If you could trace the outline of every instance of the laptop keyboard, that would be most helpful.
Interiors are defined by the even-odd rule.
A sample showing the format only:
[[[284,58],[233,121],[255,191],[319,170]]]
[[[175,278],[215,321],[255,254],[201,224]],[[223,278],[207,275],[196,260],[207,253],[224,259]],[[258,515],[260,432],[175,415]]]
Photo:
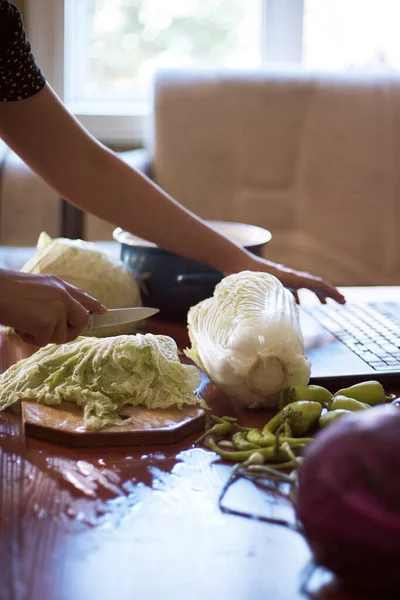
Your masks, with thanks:
[[[378,371],[400,371],[400,307],[397,303],[387,303],[347,304],[343,306],[331,303],[325,305],[315,306],[311,309],[305,309],[324,327],[347,346],[374,369]]]

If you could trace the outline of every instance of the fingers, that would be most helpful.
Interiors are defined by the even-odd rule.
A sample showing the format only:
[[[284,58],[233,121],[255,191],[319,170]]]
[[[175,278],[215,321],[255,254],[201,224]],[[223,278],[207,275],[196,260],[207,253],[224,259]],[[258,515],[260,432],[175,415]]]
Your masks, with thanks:
[[[322,304],[327,304],[327,300],[326,297],[319,292],[317,291],[315,291],[316,296],[317,296],[321,303]]]
[[[37,334],[22,333],[18,333],[19,336],[24,343],[38,347],[44,347],[50,343],[51,343],[51,335],[46,335],[46,332],[41,332]]]
[[[60,318],[57,323],[54,329],[51,339],[51,343],[59,344],[63,344],[67,342],[67,322],[66,318]]]
[[[340,304],[346,304],[346,299],[335,287],[321,279],[322,280],[318,280],[318,285],[316,286],[310,287],[315,293],[319,299],[322,304],[326,304],[327,301],[326,298],[331,298]]]
[[[88,321],[89,315],[88,311],[78,302],[71,297],[66,300],[66,305],[60,305],[61,309],[51,318],[47,315],[43,318],[32,324],[32,329],[26,333],[21,331],[17,331],[18,335],[25,343],[41,347],[43,347],[51,343],[58,344],[62,344],[76,339],[84,329]]]
[[[325,304],[327,298],[331,298],[340,304],[345,304],[346,300],[339,290],[334,286],[320,278],[303,271],[298,271],[273,263],[268,263],[265,270],[278,278],[284,286],[288,288],[293,294],[297,303],[299,303],[299,297],[297,291],[303,288],[308,289],[316,294],[321,303]],[[259,260],[257,265],[260,270],[266,266],[265,261]],[[260,268],[261,261],[261,269]]]
[[[17,333],[21,340],[25,343],[30,345],[39,346],[40,348],[40,344],[38,344],[36,338],[33,336],[29,334],[24,333],[19,331],[17,331]]]
[[[290,291],[291,291],[295,299],[296,304],[300,304],[299,295],[298,296],[298,291],[296,290],[291,289]]]
[[[88,323],[90,313],[103,314],[107,312],[107,308],[93,297],[82,290],[70,284],[65,283],[65,288],[68,294],[67,303],[67,316],[65,334],[66,340],[67,342],[72,341],[81,335]]]
[[[52,342],[51,328],[41,325],[36,323],[32,323],[32,328],[30,332],[23,331],[15,328],[15,332],[24,343],[38,347],[43,347],[47,345]]]
[[[321,303],[326,305],[327,301],[327,298],[331,298],[340,304],[345,304],[346,300],[345,298],[338,289],[329,283],[322,279],[305,272],[297,272],[293,271],[292,273],[296,279],[291,279],[291,290],[298,290],[302,288],[308,289],[315,293]]]
[[[2,322],[18,331],[21,338],[25,343],[41,347],[51,343],[61,344],[74,339],[81,334],[88,322],[89,312],[97,314],[103,314],[108,310],[101,303],[81,290],[63,281],[55,275],[43,274],[31,274],[15,272],[10,272],[6,279],[8,296],[4,299],[0,294],[2,318]]]
[[[68,325],[67,327],[67,331],[66,342],[70,342],[76,340],[82,333],[84,328]]]
[[[70,295],[67,306],[67,322],[66,341],[71,341],[77,338],[81,334],[88,323],[89,319],[89,311],[77,300]]]
[[[69,295],[83,306],[85,309],[91,313],[99,314],[103,314],[107,312],[107,308],[97,300],[79,288],[78,288],[67,283],[65,283],[65,287]]]
[[[66,283],[65,286],[68,293],[67,308],[66,341],[72,341],[81,335],[88,323],[90,313],[103,314],[108,311],[106,307],[81,289]]]

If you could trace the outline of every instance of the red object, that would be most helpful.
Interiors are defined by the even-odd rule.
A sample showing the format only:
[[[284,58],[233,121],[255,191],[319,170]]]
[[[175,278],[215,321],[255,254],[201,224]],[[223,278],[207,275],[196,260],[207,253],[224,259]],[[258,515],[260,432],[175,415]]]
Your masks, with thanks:
[[[306,449],[304,462],[299,472],[298,514],[315,557],[315,562],[328,568],[350,585],[364,589],[400,589],[400,414],[400,410],[394,406],[386,405],[358,412],[331,425],[320,433],[312,444]]]

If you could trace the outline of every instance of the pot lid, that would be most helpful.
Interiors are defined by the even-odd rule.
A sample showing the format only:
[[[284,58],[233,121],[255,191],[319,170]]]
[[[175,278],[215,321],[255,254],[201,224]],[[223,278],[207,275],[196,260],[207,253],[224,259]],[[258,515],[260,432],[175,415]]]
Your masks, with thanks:
[[[260,246],[270,242],[272,235],[268,230],[257,226],[235,222],[207,220],[207,223],[215,230],[239,245],[246,248],[256,246]],[[113,238],[118,242],[129,246],[156,247],[156,244],[153,243],[136,236],[120,228],[116,228],[113,233]]]

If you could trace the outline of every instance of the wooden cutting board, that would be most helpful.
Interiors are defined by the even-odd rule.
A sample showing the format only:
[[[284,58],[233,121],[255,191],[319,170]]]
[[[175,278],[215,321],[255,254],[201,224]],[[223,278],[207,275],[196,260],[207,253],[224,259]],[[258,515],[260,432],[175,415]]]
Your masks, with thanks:
[[[32,402],[22,402],[22,418],[25,435],[55,443],[76,447],[113,446],[174,443],[189,435],[204,429],[206,417],[206,410],[196,407],[160,409],[151,409],[129,406],[124,408],[121,414],[126,417],[131,417],[130,421],[119,426],[108,426],[99,431],[89,431],[85,429],[82,411],[73,403],[64,403],[56,408],[42,405]]]

